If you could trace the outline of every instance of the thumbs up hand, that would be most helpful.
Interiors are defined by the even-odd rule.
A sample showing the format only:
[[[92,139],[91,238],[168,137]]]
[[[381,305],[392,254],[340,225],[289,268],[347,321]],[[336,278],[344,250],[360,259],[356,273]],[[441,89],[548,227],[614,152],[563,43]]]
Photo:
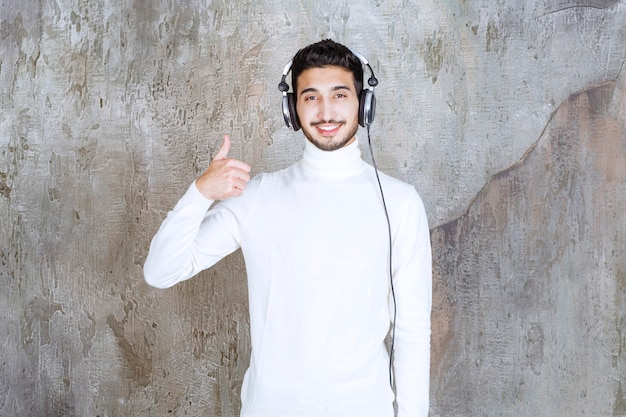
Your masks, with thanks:
[[[202,195],[209,200],[223,200],[228,198],[242,195],[244,189],[247,183],[250,179],[249,173],[251,169],[249,165],[244,162],[231,158],[227,158],[231,143],[229,134],[225,134],[222,146],[211,162],[208,168],[196,181],[196,186]]]

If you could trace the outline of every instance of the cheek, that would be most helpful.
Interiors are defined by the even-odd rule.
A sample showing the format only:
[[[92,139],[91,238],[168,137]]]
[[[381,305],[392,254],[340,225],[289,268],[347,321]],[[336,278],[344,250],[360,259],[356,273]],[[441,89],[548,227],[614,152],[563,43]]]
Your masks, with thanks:
[[[296,104],[296,113],[297,113],[299,117],[306,117],[306,114],[310,112],[310,106],[307,106],[300,101],[297,101]]]
[[[352,118],[358,118],[359,106],[360,105],[358,100],[353,100],[355,101],[351,101],[344,106],[344,113],[346,116],[350,116]]]
[[[296,112],[301,123],[302,124],[307,124],[310,122],[317,120],[319,112],[317,106],[313,103],[296,103]]]

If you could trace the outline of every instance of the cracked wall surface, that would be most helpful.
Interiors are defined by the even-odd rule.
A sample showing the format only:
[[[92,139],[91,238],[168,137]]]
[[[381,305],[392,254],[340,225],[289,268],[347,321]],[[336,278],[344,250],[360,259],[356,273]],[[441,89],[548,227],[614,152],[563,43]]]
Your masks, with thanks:
[[[540,139],[518,163],[492,178],[462,216],[432,231],[436,277],[433,349],[437,356],[432,365],[435,398],[448,398],[436,404],[437,415],[580,415],[621,416],[626,414],[623,387],[626,370],[624,355],[626,324],[626,220],[623,212],[626,202],[626,76],[617,81],[600,84],[573,95],[559,107]]]
[[[249,358],[245,265],[237,252],[198,277],[168,290],[153,290],[143,283],[141,268],[153,233],[191,181],[203,171],[226,131],[233,137],[232,155],[251,164],[254,173],[281,169],[299,158],[304,138],[284,128],[277,85],[284,66],[299,47],[329,36],[358,50],[370,60],[380,84],[376,91],[378,107],[371,133],[379,168],[414,185],[424,200],[430,220],[434,259],[434,287],[431,401],[431,416],[626,416],[626,253],[624,208],[626,201],[626,2],[613,0],[503,1],[286,1],[238,2],[216,1],[6,1],[0,4],[0,284],[0,416],[239,415],[239,389]]]

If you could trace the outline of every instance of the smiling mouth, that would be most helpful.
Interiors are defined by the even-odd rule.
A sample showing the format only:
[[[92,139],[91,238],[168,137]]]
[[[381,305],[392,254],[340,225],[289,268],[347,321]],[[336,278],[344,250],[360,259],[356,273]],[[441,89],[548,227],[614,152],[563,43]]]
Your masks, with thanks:
[[[323,136],[334,136],[337,132],[342,126],[345,122],[336,121],[332,120],[333,121],[323,121],[311,123],[311,126],[315,127]]]

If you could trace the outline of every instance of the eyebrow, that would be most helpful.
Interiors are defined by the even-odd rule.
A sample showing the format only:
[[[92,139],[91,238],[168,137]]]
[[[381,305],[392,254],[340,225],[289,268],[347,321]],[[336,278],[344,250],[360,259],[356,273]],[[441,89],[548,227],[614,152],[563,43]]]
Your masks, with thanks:
[[[332,88],[331,91],[346,90],[351,91],[349,87],[346,85],[337,85]],[[311,87],[304,89],[300,94],[301,97],[304,94],[311,92],[319,92],[319,90],[315,88]]]

